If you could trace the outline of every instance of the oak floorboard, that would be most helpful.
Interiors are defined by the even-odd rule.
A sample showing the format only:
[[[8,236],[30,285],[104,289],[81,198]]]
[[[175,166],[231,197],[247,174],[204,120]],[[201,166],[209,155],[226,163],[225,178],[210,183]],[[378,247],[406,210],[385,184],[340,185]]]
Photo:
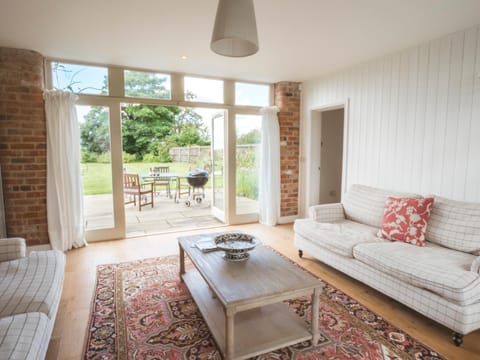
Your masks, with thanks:
[[[270,227],[259,224],[247,224],[213,229],[153,235],[110,241],[91,243],[86,247],[68,252],[64,286],[58,314],[47,354],[47,360],[59,359],[64,360],[81,359],[87,330],[90,308],[95,286],[96,265],[113,263],[174,254],[178,254],[178,246],[176,237],[208,231],[215,232],[227,229],[241,229],[258,237],[264,242],[331,284],[340,289],[390,322],[449,359],[470,360],[480,360],[480,330],[466,336],[461,347],[455,347],[451,341],[451,331],[367,286],[316,260],[307,252],[301,260],[297,255],[297,250],[293,244],[293,228],[291,224]]]

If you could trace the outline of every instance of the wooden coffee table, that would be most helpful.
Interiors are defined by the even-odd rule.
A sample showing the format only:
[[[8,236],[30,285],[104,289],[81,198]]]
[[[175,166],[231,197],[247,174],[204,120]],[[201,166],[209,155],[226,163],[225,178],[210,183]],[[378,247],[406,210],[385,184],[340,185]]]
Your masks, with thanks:
[[[319,305],[319,296],[323,288],[321,281],[264,246],[258,246],[251,252],[248,260],[240,262],[231,262],[224,259],[221,251],[204,253],[194,246],[195,242],[219,234],[203,234],[178,238],[180,250],[180,275],[190,291],[225,359],[245,359],[307,340],[312,340],[313,344],[317,344],[320,336],[318,327]],[[304,320],[293,312],[284,301],[307,295],[312,295],[312,319],[310,329]],[[185,273],[185,252],[196,268]]]

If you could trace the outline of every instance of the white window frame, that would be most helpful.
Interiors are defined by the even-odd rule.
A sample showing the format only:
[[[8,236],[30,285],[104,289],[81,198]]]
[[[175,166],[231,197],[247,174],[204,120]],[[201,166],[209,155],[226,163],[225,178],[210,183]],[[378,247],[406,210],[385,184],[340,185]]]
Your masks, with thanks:
[[[79,105],[106,106],[110,108],[110,128],[112,167],[112,175],[114,218],[114,228],[87,231],[87,240],[92,241],[125,238],[126,234],[125,211],[123,195],[123,168],[121,134],[121,106],[128,103],[185,107],[190,108],[209,108],[226,110],[225,125],[225,134],[227,141],[225,160],[225,213],[223,219],[227,225],[258,221],[258,214],[236,215],[236,187],[235,180],[236,165],[235,114],[258,114],[261,107],[255,106],[235,105],[235,82],[264,85],[268,85],[270,89],[269,99],[272,106],[274,101],[273,84],[257,82],[240,79],[227,79],[196,74],[188,74],[152,69],[119,66],[70,60],[52,57],[45,60],[45,86],[48,90],[53,88],[52,73],[52,62],[80,65],[104,67],[108,69],[109,84],[109,95],[98,95],[77,93]],[[147,98],[125,97],[124,84],[124,70],[158,73],[171,76],[171,100]],[[216,103],[193,101],[185,101],[184,96],[184,77],[192,77],[217,80],[222,80],[224,84],[224,103]]]

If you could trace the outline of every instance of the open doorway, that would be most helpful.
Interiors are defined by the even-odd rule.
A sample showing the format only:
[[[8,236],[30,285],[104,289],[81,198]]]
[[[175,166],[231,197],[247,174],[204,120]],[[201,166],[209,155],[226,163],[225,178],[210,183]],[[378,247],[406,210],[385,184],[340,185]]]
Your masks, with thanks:
[[[222,226],[224,222],[216,218],[212,212],[212,205],[215,195],[213,184],[223,184],[223,173],[218,175],[212,165],[212,143],[213,139],[211,123],[213,118],[223,123],[225,111],[220,109],[178,107],[129,103],[122,105],[122,133],[124,177],[131,176],[137,177],[142,191],[135,201],[138,186],[134,186],[132,195],[124,183],[126,230],[127,237],[173,231]],[[148,206],[139,206],[140,200],[144,198]],[[220,153],[223,160],[223,147]],[[189,177],[195,173],[196,178]]]
[[[343,137],[344,125],[344,108],[321,112],[321,134],[320,157],[320,173],[319,196],[319,204],[333,203],[340,202],[341,198],[342,178]]]
[[[345,179],[344,166],[345,110],[344,106],[340,105],[332,108],[312,110],[311,117],[310,146],[310,160],[308,195],[308,199],[309,205],[335,203],[341,201],[342,192]]]

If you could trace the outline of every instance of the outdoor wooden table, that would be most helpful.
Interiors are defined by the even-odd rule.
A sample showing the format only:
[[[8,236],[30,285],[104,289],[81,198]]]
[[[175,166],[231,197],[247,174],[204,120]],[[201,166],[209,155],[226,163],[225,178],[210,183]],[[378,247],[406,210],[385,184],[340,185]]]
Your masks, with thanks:
[[[159,180],[166,180],[170,182],[170,183],[174,182],[175,184],[175,193],[177,197],[178,196],[178,192],[180,188],[180,181],[181,175],[177,173],[160,173],[156,174],[139,174],[139,175],[143,182]],[[168,190],[168,194],[167,194],[169,198],[172,198],[171,191],[172,190]],[[176,197],[174,197],[174,202],[175,200]]]

